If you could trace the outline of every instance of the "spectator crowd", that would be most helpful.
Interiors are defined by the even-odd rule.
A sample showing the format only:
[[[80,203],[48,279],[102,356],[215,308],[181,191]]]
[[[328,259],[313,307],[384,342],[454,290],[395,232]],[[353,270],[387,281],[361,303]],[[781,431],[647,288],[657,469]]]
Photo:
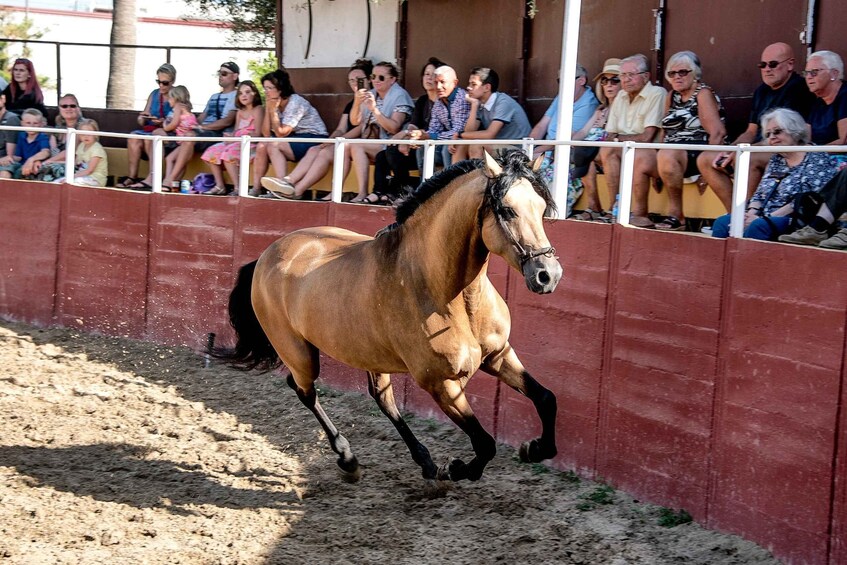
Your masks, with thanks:
[[[156,83],[132,133],[143,136],[127,140],[127,176],[117,179],[115,187],[150,191],[153,177],[138,177],[140,161],[151,157],[153,136],[177,137],[165,143],[164,191],[175,191],[196,153],[210,170],[206,194],[227,195],[238,181],[241,164],[241,135],[279,140],[251,143],[249,155],[253,170],[250,196],[291,199],[305,199],[329,170],[336,156],[333,144],[307,141],[312,138],[342,137],[369,141],[345,146],[343,176],[354,173],[357,192],[351,202],[388,205],[414,184],[412,176],[423,176],[422,140],[471,140],[476,143],[439,145],[434,161],[441,167],[505,147],[490,140],[538,139],[534,151],[546,179],[553,181],[555,147],[543,141],[556,139],[559,101],[556,96],[542,118],[533,126],[518,101],[500,90],[500,77],[492,67],[473,67],[462,81],[456,69],[433,57],[419,70],[423,94],[416,100],[399,84],[399,69],[391,62],[359,59],[346,72],[351,97],[331,133],[315,108],[296,91],[285,68],[262,75],[259,85],[241,78],[238,64],[224,61],[217,71],[219,91],[212,95],[199,114],[195,114],[188,87],[176,84],[177,70],[167,63],[156,70]],[[688,229],[683,206],[683,186],[687,181],[710,187],[728,212],[731,207],[735,152],[710,151],[708,146],[747,143],[772,147],[774,152],[752,152],[744,227],[745,237],[847,250],[847,228],[840,228],[839,218],[847,208],[847,154],[791,150],[798,145],[847,145],[847,89],[842,58],[829,50],[810,54],[802,71],[789,44],[766,45],[758,62],[762,83],[755,91],[746,129],[730,143],[720,96],[704,79],[704,67],[696,54],[685,50],[672,55],[663,68],[667,88],[653,83],[648,59],[640,54],[608,59],[593,78],[583,66],[577,65],[573,93],[572,140],[662,143],[666,148],[636,150],[629,223],[637,227],[676,231]],[[79,102],[72,93],[61,96],[55,127],[78,129],[75,171],[65,171],[65,134],[1,130],[0,177],[62,182],[70,175],[78,185],[106,186],[108,157],[97,139],[98,123],[83,117]],[[617,200],[621,171],[621,147],[572,147],[568,188],[569,210],[584,192],[586,207],[570,216],[576,220],[614,222],[613,210],[603,210],[598,192],[598,173],[603,173],[610,204]],[[11,70],[12,79],[0,96],[0,125],[38,128],[47,126],[47,112],[31,60],[16,59]],[[650,190],[667,190],[668,214],[659,218],[647,211]],[[712,236],[728,236],[729,214],[715,219]],[[681,145],[699,145],[702,149],[676,149]],[[411,142],[400,145],[386,143],[391,139]]]

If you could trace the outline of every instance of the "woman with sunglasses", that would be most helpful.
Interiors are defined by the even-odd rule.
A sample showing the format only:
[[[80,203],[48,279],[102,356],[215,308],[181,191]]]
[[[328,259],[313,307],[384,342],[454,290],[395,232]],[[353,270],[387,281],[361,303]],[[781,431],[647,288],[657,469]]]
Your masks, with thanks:
[[[37,109],[46,117],[47,111],[43,102],[43,94],[36,75],[33,64],[28,58],[17,58],[14,63],[11,70],[12,80],[2,93],[5,97],[7,109],[19,115],[24,110],[31,108]]]
[[[36,179],[51,182],[59,178],[65,177],[66,134],[62,131],[51,136],[51,156],[42,162],[37,171]],[[80,121],[83,117],[79,102],[75,94],[65,94],[59,100],[59,113],[55,119],[55,127],[61,129],[72,128],[77,129]]]
[[[610,58],[605,61],[602,72],[595,77],[595,93],[600,103],[593,115],[579,131],[573,133],[572,140],[605,141],[607,137],[605,127],[608,120],[609,110],[614,99],[621,90],[620,67],[620,59]],[[597,189],[597,177],[599,161],[598,155],[599,149],[592,152],[595,157],[589,164],[587,173],[582,178],[587,207],[583,212],[572,217],[577,220],[612,222],[614,217],[609,213],[603,211]],[[572,147],[571,151],[592,149],[586,147],[580,148]]]
[[[747,205],[744,220],[744,237],[763,240],[776,240],[778,236],[789,231],[794,196],[803,192],[819,192],[836,173],[837,164],[828,153],[780,151],[771,156],[759,185]],[[768,145],[775,148],[810,144],[810,134],[803,117],[793,110],[779,108],[766,112],[761,119],[761,129]],[[712,237],[723,238],[729,237],[730,214],[716,218],[712,227]]]
[[[702,72],[699,57],[691,51],[682,51],[672,55],[667,64],[666,78],[673,88],[666,100],[666,111],[662,123],[662,141],[667,144],[702,144],[719,145],[725,142],[726,133],[720,101],[711,88],[701,81]],[[640,149],[636,153],[633,187],[633,199],[647,200],[650,178],[660,178],[668,191],[669,215],[655,225],[655,229],[679,231],[687,229],[682,206],[682,190],[685,178],[698,175],[697,158],[701,151],[673,149],[650,150]],[[717,194],[728,210],[731,204],[731,194]]]
[[[414,103],[408,92],[397,83],[399,72],[393,63],[383,61],[374,66],[373,73],[370,78],[373,86],[372,90],[362,89],[358,90],[350,113],[350,122],[355,126],[362,125],[361,138],[388,139],[401,131],[413,113]],[[385,149],[384,144],[356,144],[351,146],[350,152],[358,184],[358,194],[350,202],[361,203],[368,203],[368,187],[369,167],[377,154]]]
[[[138,129],[132,131],[133,134],[146,135],[151,135],[154,130],[161,127],[172,110],[169,100],[169,94],[175,82],[176,68],[165,62],[156,71],[158,88],[154,89],[149,95],[144,109],[137,117]],[[127,144],[128,176],[120,178],[115,186],[122,188],[129,187],[139,182],[138,172],[140,161],[145,155],[149,155],[152,149],[152,141],[136,138],[129,138]]]

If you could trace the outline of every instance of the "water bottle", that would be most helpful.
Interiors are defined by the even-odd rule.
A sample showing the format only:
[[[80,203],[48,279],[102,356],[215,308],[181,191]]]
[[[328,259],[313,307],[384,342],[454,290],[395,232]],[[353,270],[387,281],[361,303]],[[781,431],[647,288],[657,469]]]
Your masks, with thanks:
[[[611,212],[615,222],[617,222],[619,213],[619,203],[620,197],[621,196],[617,195],[616,196]]]
[[[191,192],[191,182],[188,180],[182,180],[180,183],[180,192],[184,194],[187,194]]]

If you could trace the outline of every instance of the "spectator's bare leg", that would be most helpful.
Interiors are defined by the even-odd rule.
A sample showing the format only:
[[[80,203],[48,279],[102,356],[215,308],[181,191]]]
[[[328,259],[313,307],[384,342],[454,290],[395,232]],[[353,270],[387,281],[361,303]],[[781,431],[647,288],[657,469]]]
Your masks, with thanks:
[[[239,165],[239,161],[224,161],[223,165],[227,172],[233,184],[237,191],[238,187],[240,166]],[[221,176],[221,182],[218,186],[225,188],[223,176]],[[217,184],[217,178],[216,181]]]
[[[609,193],[611,205],[613,206],[619,191],[621,159],[621,149],[604,147],[600,151],[600,157],[602,164],[606,183]]]
[[[163,184],[163,186],[169,186],[174,180],[180,180],[184,173],[188,164],[194,155],[195,142],[191,141],[184,141],[168,156],[168,160],[171,164],[163,182],[167,181],[168,184]]]
[[[593,211],[598,212],[602,211],[602,206],[599,197],[597,186],[597,170],[594,163],[592,162],[589,167],[587,174],[582,179],[584,189],[584,193],[587,204],[587,208]]]
[[[214,177],[216,187],[224,187],[225,183],[223,175],[223,168],[221,164],[207,162],[207,166],[211,172]]]
[[[697,159],[697,165],[703,180],[709,185],[720,200],[728,212],[731,210],[731,198],[733,183],[732,177],[722,168],[715,167],[714,162],[720,153],[716,152],[702,152]]]
[[[485,147],[481,145],[457,145],[455,153],[453,155],[453,163],[470,158],[473,159],[481,159],[485,156],[483,154]]]
[[[274,169],[274,176],[281,179],[287,175],[287,164],[288,160],[294,161],[294,156],[289,144],[286,142],[277,142],[267,144],[267,155]]]
[[[288,181],[295,185],[307,175],[320,152],[324,149],[325,145],[317,145],[309,148],[306,153],[291,172],[287,175],[283,175]]]
[[[683,150],[669,149],[660,149],[656,157],[656,165],[659,175],[668,191],[669,205],[669,215],[677,218],[680,222],[684,222],[684,215],[682,205],[682,193],[684,174],[687,164],[687,152]]]
[[[658,177],[656,150],[648,149],[636,150],[633,176],[632,199],[632,215],[642,217],[646,217],[648,213],[648,200],[651,178]]]
[[[134,178],[138,177],[139,164],[143,150],[146,144],[151,142],[145,140],[132,138],[127,140],[127,156],[128,176]]]
[[[324,177],[334,161],[334,149],[331,145],[320,148],[316,153],[311,166],[303,177],[295,183],[295,193],[298,197],[310,189]],[[346,145],[345,149],[343,178],[346,179],[351,166],[350,145]]]
[[[258,196],[262,194],[261,179],[268,172],[269,160],[267,150],[267,143],[257,143],[255,157],[253,163],[253,186],[251,195]]]
[[[363,145],[357,144],[350,146],[351,158],[357,181],[358,192],[354,201],[360,201],[366,198],[368,194],[368,183],[370,160],[367,149],[370,145]]]

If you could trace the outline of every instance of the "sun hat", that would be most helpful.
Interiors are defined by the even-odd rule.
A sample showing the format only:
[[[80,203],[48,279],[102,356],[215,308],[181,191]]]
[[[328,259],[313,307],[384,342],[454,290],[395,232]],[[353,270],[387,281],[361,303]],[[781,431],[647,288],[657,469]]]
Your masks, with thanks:
[[[617,58],[608,58],[604,63],[603,70],[594,77],[593,81],[595,82],[599,80],[604,74],[609,74],[620,75],[620,67],[621,59]]]

